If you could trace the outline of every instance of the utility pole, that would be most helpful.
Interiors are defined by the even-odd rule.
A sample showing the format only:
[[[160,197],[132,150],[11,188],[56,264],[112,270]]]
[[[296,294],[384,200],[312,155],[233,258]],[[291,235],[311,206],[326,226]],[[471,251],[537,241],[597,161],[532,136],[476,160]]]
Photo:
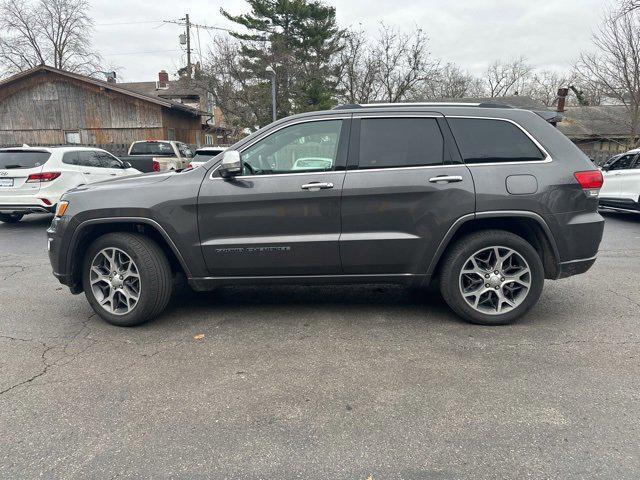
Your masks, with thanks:
[[[187,67],[187,73],[189,80],[192,76],[191,53],[190,25],[191,27],[190,21],[189,14],[185,14],[186,33]]]

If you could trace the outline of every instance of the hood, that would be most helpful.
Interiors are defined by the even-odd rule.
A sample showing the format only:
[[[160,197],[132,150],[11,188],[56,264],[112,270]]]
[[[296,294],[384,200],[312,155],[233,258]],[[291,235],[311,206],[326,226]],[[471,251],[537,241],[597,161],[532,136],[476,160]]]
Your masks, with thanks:
[[[165,173],[148,173],[117,178],[80,186],[70,190],[68,193],[73,193],[77,192],[103,190],[127,190],[132,188],[143,187],[147,185],[158,183],[164,181],[173,176],[176,172],[167,172]]]

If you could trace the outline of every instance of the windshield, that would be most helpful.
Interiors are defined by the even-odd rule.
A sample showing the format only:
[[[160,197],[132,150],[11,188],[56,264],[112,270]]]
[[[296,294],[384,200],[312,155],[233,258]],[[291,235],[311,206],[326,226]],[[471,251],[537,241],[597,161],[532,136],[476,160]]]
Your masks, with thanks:
[[[49,158],[51,154],[49,152],[14,150],[8,150],[0,151],[0,169],[10,169],[33,168],[42,166]]]
[[[174,156],[174,150],[169,142],[138,142],[133,144],[131,148],[130,155],[147,155],[170,156]]]

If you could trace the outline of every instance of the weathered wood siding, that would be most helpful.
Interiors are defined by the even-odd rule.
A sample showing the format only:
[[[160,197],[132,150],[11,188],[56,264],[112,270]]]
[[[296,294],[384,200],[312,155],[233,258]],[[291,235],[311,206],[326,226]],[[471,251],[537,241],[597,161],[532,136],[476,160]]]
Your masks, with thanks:
[[[79,131],[82,144],[129,143],[140,139],[166,137],[167,121],[175,130],[177,140],[195,143],[196,132],[200,129],[199,117],[183,112],[170,110],[159,105],[96,85],[49,72],[40,72],[0,89],[0,145],[15,144],[65,144],[64,131]]]

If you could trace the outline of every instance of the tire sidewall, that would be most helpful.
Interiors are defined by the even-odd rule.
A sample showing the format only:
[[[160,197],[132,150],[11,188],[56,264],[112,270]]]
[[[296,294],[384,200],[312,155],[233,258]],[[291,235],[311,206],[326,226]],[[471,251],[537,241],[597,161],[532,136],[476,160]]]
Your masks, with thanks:
[[[454,256],[448,259],[451,263],[447,268],[447,278],[442,278],[442,292],[450,306],[458,315],[471,322],[483,325],[504,325],[512,323],[518,319],[536,304],[542,292],[544,284],[544,269],[538,253],[533,246],[519,236],[506,232],[491,232],[491,234],[485,235],[472,236]],[[524,258],[529,265],[531,272],[531,287],[524,301],[514,309],[500,315],[493,315],[485,314],[474,309],[466,302],[459,288],[459,275],[470,256],[483,249],[496,246],[511,248]]]

